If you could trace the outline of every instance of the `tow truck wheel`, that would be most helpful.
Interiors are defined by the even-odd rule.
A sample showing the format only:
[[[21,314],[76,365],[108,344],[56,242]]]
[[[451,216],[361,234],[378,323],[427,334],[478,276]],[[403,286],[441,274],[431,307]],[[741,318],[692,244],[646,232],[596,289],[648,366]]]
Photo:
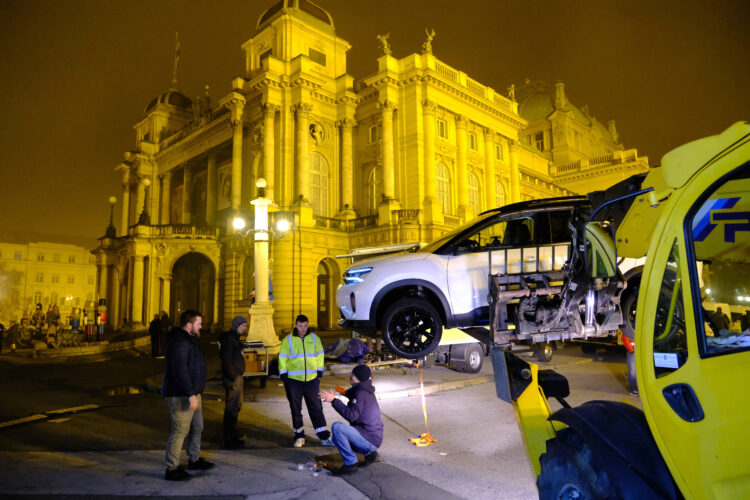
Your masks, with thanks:
[[[551,500],[617,498],[620,496],[613,486],[609,477],[598,465],[599,461],[590,449],[576,433],[568,427],[558,432],[556,437],[546,442],[547,451],[540,456],[541,473],[537,478],[537,487],[539,491],[540,500]]]
[[[545,362],[549,362],[552,358],[554,353],[554,349],[552,343],[548,342],[542,342],[534,344],[534,356],[540,361]]]
[[[409,359],[415,359],[426,356],[432,352],[439,344],[442,333],[442,325],[439,314],[435,308],[428,302],[419,298],[403,298],[388,307],[384,316],[382,330],[383,338],[392,352],[401,357]]]
[[[467,373],[476,373],[480,371],[483,364],[484,352],[481,346],[477,343],[469,343],[471,344],[466,344],[464,358],[461,363],[457,363],[456,368],[459,371]]]

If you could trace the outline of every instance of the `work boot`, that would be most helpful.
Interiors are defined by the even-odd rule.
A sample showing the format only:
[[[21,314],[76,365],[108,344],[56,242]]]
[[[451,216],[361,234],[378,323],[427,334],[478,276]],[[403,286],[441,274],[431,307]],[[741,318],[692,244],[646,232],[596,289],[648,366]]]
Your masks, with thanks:
[[[200,458],[194,462],[189,460],[188,465],[188,469],[195,470],[208,470],[214,468],[215,464],[211,462],[207,461],[202,458]]]
[[[357,471],[358,466],[357,463],[353,463],[355,464],[345,465],[335,471],[333,471],[333,475],[336,476],[341,476],[348,475],[352,474]]]
[[[378,451],[374,451],[364,457],[364,461],[361,465],[361,467],[365,467],[373,463],[380,461],[380,458],[377,452]]]
[[[293,445],[296,448],[300,448],[304,446],[305,442],[305,437],[303,436],[299,436],[301,437],[296,437],[296,438]]]
[[[182,467],[178,467],[178,468],[170,470],[171,469],[166,469],[165,476],[165,480],[176,481],[185,481],[191,479],[192,475],[185,471]]]

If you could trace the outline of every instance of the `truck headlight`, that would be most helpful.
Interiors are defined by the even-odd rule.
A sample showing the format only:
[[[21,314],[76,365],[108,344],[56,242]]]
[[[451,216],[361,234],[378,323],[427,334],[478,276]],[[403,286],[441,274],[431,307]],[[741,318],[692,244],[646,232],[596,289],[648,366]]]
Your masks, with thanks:
[[[374,269],[371,267],[361,267],[359,268],[355,268],[349,269],[345,272],[343,276],[343,280],[345,284],[355,284],[363,282],[364,276],[369,273]]]

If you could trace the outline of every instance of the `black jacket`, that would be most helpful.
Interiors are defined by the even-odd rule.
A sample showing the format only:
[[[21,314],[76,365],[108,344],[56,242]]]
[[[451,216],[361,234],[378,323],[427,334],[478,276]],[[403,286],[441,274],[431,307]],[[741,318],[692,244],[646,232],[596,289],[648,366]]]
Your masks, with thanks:
[[[159,319],[155,319],[150,322],[149,327],[149,331],[151,336],[154,337],[158,337],[161,331],[160,321]]]
[[[222,333],[219,339],[220,345],[220,356],[222,368],[222,374],[224,380],[231,383],[244,374],[245,370],[245,360],[243,354],[241,341],[237,332],[232,330]]]
[[[190,396],[200,394],[204,391],[207,377],[206,364],[200,347],[198,338],[189,334],[181,328],[175,327],[168,333],[165,357],[165,373],[163,381],[162,391],[163,397]]]
[[[348,406],[338,399],[334,399],[332,403],[334,409],[354,427],[366,439],[375,446],[378,447],[382,444],[383,438],[383,426],[379,406],[374,393],[375,389],[372,384],[372,380],[367,380],[353,385],[344,395],[349,399]]]

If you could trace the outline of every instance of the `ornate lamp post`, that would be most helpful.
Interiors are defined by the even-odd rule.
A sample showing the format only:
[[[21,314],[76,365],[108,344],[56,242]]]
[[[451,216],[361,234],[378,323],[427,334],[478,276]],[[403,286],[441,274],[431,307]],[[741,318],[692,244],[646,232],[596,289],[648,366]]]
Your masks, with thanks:
[[[113,215],[114,207],[118,199],[114,196],[111,196],[107,199],[110,206],[110,219],[109,224],[105,231],[105,237],[111,239],[116,238],[116,229],[113,223]]]
[[[145,188],[144,203],[143,208],[139,216],[138,225],[150,225],[150,217],[147,209],[149,193],[149,188],[151,184],[151,180],[148,178],[144,178],[142,182]]]

